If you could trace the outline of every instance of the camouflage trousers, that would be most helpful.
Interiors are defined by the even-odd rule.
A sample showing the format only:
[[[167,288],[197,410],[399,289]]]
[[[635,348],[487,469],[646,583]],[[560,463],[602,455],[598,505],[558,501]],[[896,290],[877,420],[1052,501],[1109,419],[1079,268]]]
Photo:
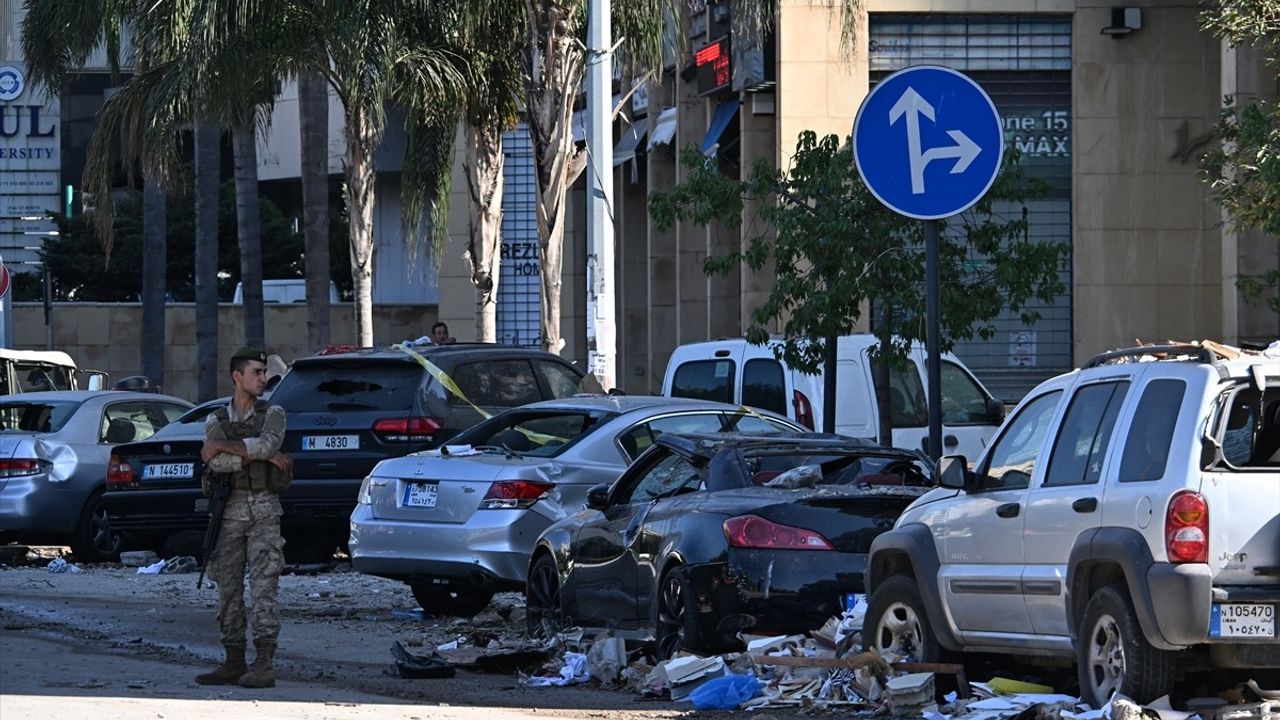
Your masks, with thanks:
[[[253,640],[275,640],[279,632],[278,582],[284,566],[283,541],[280,529],[280,508],[278,497],[273,493],[258,491],[235,490],[228,500],[221,530],[209,569],[209,575],[217,584],[219,599],[219,616],[222,645],[227,646],[245,645],[247,631],[251,625]],[[247,570],[249,596],[247,607],[244,595]]]

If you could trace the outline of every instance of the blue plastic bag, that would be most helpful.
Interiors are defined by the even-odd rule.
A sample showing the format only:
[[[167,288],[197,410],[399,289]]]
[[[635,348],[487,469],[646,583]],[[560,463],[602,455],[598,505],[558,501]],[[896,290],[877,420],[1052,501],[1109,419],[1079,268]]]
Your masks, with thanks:
[[[707,682],[692,692],[689,697],[697,710],[734,710],[760,692],[760,682],[752,675],[734,675],[730,674]]]

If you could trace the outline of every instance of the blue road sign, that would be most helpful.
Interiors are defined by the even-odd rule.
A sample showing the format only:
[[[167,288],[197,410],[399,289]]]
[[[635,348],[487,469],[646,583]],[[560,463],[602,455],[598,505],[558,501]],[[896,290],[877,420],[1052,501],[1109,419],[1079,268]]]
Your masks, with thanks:
[[[945,67],[922,65],[899,70],[878,83],[863,101],[854,123],[853,146],[856,165],[866,185],[884,205],[903,215],[925,221],[952,216],[970,207],[988,191],[1000,169],[1004,145],[1000,118],[991,99],[976,82],[961,73]]]

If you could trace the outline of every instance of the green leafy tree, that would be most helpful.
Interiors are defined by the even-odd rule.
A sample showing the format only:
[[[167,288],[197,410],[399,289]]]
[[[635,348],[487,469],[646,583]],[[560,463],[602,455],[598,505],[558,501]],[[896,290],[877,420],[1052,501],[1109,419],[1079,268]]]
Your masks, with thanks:
[[[1260,230],[1270,236],[1276,259],[1272,267],[1240,276],[1236,283],[1248,301],[1263,301],[1270,310],[1280,314],[1280,103],[1275,100],[1257,100],[1239,106],[1228,96],[1215,129],[1221,144],[1204,155],[1201,162],[1202,180],[1207,183],[1214,199],[1227,212],[1230,224],[1239,230]],[[1201,14],[1202,28],[1232,46],[1254,46],[1263,52],[1268,67],[1280,84],[1280,0],[1214,0]]]
[[[766,342],[775,323],[781,321],[781,343],[774,352],[790,366],[812,374],[824,366],[829,387],[825,405],[830,420],[835,404],[829,392],[835,373],[835,338],[853,332],[867,306],[877,309],[873,330],[879,340],[876,384],[881,405],[881,438],[888,441],[891,418],[887,388],[891,367],[903,367],[912,342],[925,339],[925,268],[922,224],[885,209],[864,186],[848,150],[834,134],[822,138],[810,131],[801,134],[791,166],[784,173],[761,159],[744,181],[724,177],[716,161],[691,148],[682,152],[681,161],[689,170],[687,179],[669,192],[652,194],[649,212],[661,230],[677,222],[743,224],[749,230],[743,250],[708,257],[703,268],[709,274],[727,274],[744,265],[757,272],[773,267],[777,278],[763,303],[752,310],[746,338],[757,345]],[[943,347],[976,335],[988,338],[995,333],[994,319],[1007,308],[1021,313],[1024,322],[1033,323],[1039,315],[1029,304],[1036,299],[1049,302],[1064,289],[1057,271],[1069,252],[1065,244],[1028,242],[1026,212],[1003,218],[998,208],[1023,203],[1044,191],[1040,183],[1027,179],[1011,152],[992,189],[971,209],[942,225],[940,246]],[[759,208],[757,217],[742,217],[749,202]]]

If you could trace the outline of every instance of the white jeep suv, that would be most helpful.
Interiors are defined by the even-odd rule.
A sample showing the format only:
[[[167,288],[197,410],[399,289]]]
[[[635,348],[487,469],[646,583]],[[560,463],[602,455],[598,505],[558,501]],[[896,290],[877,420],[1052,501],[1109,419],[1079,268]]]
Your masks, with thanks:
[[[1029,394],[1004,423],[971,472],[964,457],[946,457],[939,464],[940,487],[913,503],[890,531],[873,541],[865,583],[870,596],[863,643],[882,651],[928,663],[949,652],[987,652],[1076,659],[1082,697],[1098,708],[1116,691],[1145,703],[1170,691],[1181,670],[1211,668],[1280,668],[1276,615],[1280,600],[1280,360],[1243,352],[1229,360],[1201,346],[1163,345],[1116,351],[1092,358],[1082,369],[1044,382]]]

